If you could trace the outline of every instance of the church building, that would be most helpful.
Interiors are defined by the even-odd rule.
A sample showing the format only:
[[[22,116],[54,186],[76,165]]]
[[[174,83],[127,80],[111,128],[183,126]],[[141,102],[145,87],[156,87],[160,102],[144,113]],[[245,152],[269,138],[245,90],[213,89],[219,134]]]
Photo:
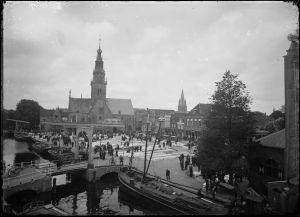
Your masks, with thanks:
[[[103,129],[108,126],[113,126],[114,124],[117,126],[123,125],[122,130],[129,132],[134,129],[134,112],[132,104],[131,99],[127,99],[107,98],[106,95],[107,81],[105,77],[105,72],[103,64],[102,51],[99,43],[99,47],[97,51],[97,55],[95,63],[95,67],[93,73],[93,77],[91,83],[91,98],[75,98],[71,96],[71,90],[69,93],[69,103],[67,111],[67,116],[66,121],[58,120],[54,117],[41,117],[40,122],[45,125],[49,122],[64,122],[93,124],[93,125]],[[116,127],[114,127],[114,131],[117,131]]]

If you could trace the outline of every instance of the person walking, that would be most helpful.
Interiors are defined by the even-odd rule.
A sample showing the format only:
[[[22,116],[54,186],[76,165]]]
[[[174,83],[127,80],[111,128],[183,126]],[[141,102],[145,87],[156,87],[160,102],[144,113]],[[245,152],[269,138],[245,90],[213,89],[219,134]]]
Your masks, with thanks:
[[[192,165],[189,165],[189,171],[190,177],[193,177],[193,169]]]
[[[203,196],[202,193],[202,189],[200,188],[197,193],[199,199],[200,198]]]
[[[208,179],[205,180],[206,186],[205,184],[206,192],[207,194],[209,191],[209,183]]]
[[[189,166],[190,164],[190,155],[188,154],[186,158],[186,160],[188,163]]]
[[[119,157],[120,164],[123,165],[123,156],[121,154]]]
[[[170,178],[170,170],[168,168],[166,171],[166,178],[169,182]]]
[[[186,160],[185,163],[185,170],[187,170],[188,164],[189,166],[188,160]]]
[[[107,151],[103,151],[103,160],[105,160],[106,152]]]
[[[99,151],[99,158],[102,159],[102,150],[100,146]]]
[[[216,191],[216,186],[214,185],[212,189],[212,193],[213,199],[215,199]]]
[[[182,154],[177,158],[179,158],[181,170],[184,170],[184,155]]]

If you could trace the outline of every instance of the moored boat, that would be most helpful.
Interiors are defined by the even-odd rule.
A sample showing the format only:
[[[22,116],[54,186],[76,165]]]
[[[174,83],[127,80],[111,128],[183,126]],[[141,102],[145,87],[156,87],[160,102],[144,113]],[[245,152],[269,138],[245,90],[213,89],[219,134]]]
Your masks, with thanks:
[[[30,149],[31,149],[37,153],[38,154],[42,155],[47,154],[48,151],[51,147],[52,146],[48,144],[43,142],[36,141],[35,143],[31,144]]]
[[[25,133],[21,132],[15,132],[14,135],[15,140],[19,142],[27,142],[29,143],[33,141],[31,136]]]
[[[118,175],[122,190],[136,197],[146,199],[166,207],[171,210],[176,214],[181,215],[225,215],[229,213],[229,210],[222,205],[210,201],[203,198],[195,197],[190,197],[176,191],[171,185],[165,184],[154,178],[148,176],[144,177],[141,171],[139,171],[128,169],[123,170]]]
[[[74,154],[71,150],[71,148],[61,147],[52,147],[52,148],[48,150],[48,152],[51,158],[51,160],[55,160],[61,162],[62,164],[69,163],[75,160],[75,158]]]
[[[188,196],[174,189],[173,187],[180,188],[170,182],[163,182],[158,178],[152,177],[147,174],[152,157],[155,146],[161,126],[161,121],[159,127],[157,134],[152,150],[148,165],[146,168],[147,144],[147,139],[146,142],[145,150],[144,167],[144,171],[140,171],[132,168],[132,166],[123,168],[118,174],[118,178],[121,184],[120,186],[123,190],[136,197],[146,199],[150,201],[154,202],[167,208],[179,215],[225,215],[229,213],[229,209],[220,204],[214,202],[206,199],[199,196],[195,197]],[[147,133],[148,131],[148,123],[147,125]]]

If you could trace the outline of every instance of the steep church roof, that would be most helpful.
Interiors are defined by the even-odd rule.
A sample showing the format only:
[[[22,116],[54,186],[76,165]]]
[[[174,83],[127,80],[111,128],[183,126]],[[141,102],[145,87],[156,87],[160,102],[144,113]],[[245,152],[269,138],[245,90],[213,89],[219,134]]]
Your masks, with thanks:
[[[71,98],[70,96],[69,101],[69,112],[77,112],[77,111],[81,113],[88,113],[92,105],[92,103],[91,99],[87,98]]]
[[[106,101],[107,105],[112,113],[113,114],[130,115],[134,115],[134,110],[132,104],[131,99],[123,99],[107,98]]]

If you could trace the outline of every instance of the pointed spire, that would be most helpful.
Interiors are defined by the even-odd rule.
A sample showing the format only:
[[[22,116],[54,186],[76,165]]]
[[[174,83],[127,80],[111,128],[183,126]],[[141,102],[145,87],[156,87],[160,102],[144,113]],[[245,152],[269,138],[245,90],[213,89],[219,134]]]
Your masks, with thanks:
[[[186,103],[186,101],[184,97],[183,89],[182,88],[181,96],[179,100],[178,109],[179,112],[186,112],[187,108]]]
[[[184,95],[183,90],[182,88],[181,99],[182,103],[184,100]]]
[[[69,98],[71,98],[71,88],[69,91]]]
[[[182,88],[182,91],[181,96],[179,100],[179,105],[185,105],[186,104],[185,101],[183,90]]]

